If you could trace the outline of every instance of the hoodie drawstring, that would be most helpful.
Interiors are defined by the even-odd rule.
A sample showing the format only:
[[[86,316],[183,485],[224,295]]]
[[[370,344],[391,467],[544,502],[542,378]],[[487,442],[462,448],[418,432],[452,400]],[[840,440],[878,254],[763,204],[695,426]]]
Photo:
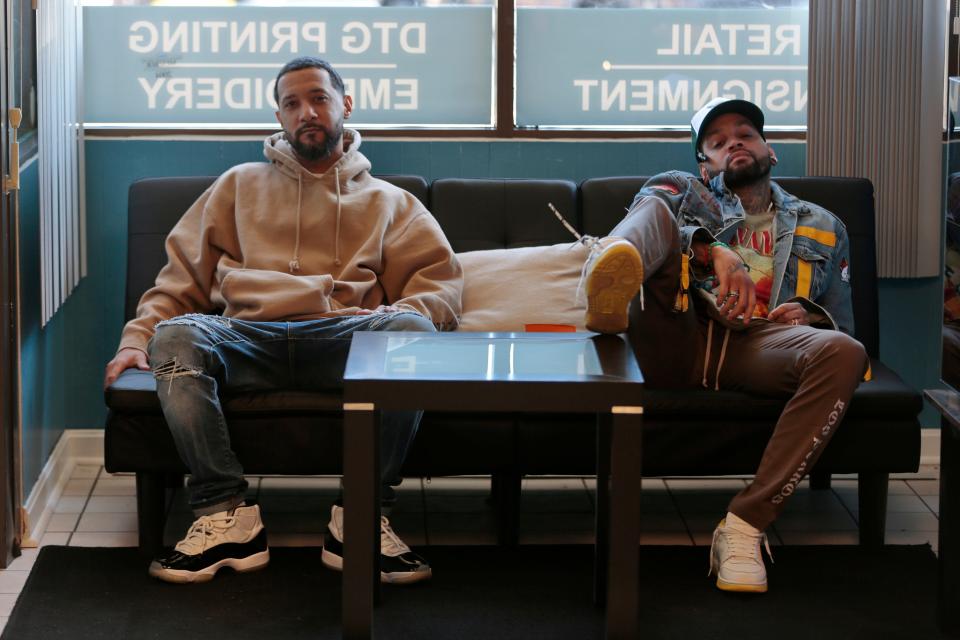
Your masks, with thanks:
[[[299,251],[300,247],[301,223],[302,214],[301,210],[302,204],[302,189],[303,183],[302,176],[298,173],[298,195],[296,221],[296,228],[295,245],[293,257],[289,264],[290,273],[294,273],[301,270]],[[342,207],[341,202],[341,193],[339,175],[339,169],[335,166],[335,187],[337,199],[337,212],[335,232],[335,265],[339,267],[342,263],[340,259],[340,236]]]
[[[707,376],[710,358],[712,351],[712,342],[714,321],[711,317],[708,322],[707,342],[704,359],[704,364],[701,384],[704,388],[708,388]],[[726,327],[715,374],[715,379],[714,390],[719,390],[719,378],[725,358],[727,348],[731,331],[732,330]]]
[[[301,213],[302,193],[302,177],[298,172],[298,195],[296,219],[296,228],[295,245],[293,258],[289,263],[290,272],[294,273],[300,270],[300,262],[299,258],[300,242]]]
[[[341,195],[339,175],[339,169],[335,165],[335,179],[337,202],[337,212],[335,232],[335,258],[334,262],[335,266],[341,266],[340,253],[340,239],[341,217]]]

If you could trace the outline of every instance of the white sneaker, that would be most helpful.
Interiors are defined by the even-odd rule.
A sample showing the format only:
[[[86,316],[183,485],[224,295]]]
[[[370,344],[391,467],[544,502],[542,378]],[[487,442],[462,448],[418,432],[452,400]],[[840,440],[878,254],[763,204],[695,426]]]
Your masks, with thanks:
[[[608,238],[592,239],[591,254],[584,267],[585,285],[587,300],[587,310],[585,320],[586,329],[600,333],[611,334],[621,333],[628,328],[628,310],[631,301],[641,288],[643,281],[643,266],[641,257],[636,247],[626,239]]]
[[[166,549],[155,558],[149,568],[149,575],[168,582],[181,583],[196,583],[210,581],[221,567],[230,567],[239,572],[251,571],[265,567],[269,562],[269,553],[266,532],[261,520],[259,505],[254,504],[199,517],[191,526],[186,535],[173,549]]]
[[[767,578],[761,551],[762,542],[769,557],[773,560],[766,534],[756,529],[734,514],[728,513],[714,531],[711,549],[709,576],[716,570],[718,588],[725,591],[761,593],[767,591]]]
[[[422,557],[412,551],[393,530],[387,518],[381,515],[380,533],[381,537],[380,568],[381,572],[381,583],[398,584],[408,584],[430,579],[432,575],[431,567]],[[343,508],[334,504],[331,509],[331,516],[321,558],[323,565],[337,571],[342,571],[343,561]]]

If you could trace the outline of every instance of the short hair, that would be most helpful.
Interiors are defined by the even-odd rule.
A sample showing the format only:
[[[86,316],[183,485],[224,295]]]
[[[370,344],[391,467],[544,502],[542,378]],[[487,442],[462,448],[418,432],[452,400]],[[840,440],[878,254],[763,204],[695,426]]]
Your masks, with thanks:
[[[287,73],[304,69],[313,68],[321,69],[327,72],[334,87],[341,95],[345,94],[344,84],[342,78],[328,61],[315,57],[305,56],[293,59],[284,65],[279,72],[274,83],[274,95],[275,101],[279,106],[279,83],[281,78]]]

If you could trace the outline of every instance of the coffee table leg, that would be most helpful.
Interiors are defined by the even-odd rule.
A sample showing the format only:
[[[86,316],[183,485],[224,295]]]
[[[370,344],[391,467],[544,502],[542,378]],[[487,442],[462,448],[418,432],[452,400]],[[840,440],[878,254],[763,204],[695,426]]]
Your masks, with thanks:
[[[939,545],[939,579],[937,615],[940,629],[953,637],[960,637],[960,512],[957,508],[957,501],[960,497],[960,430],[952,426],[947,419],[942,419],[940,461],[940,487],[939,498],[940,502]]]
[[[610,541],[608,571],[607,608],[607,638],[611,640],[636,640],[639,636],[639,556],[642,435],[642,407],[613,407],[612,420],[610,479]]]
[[[606,605],[609,558],[610,504],[610,459],[611,415],[605,413],[597,415],[597,451],[596,470],[597,478],[594,563],[594,603],[599,606]]]
[[[365,640],[372,638],[373,607],[379,588],[379,469],[380,411],[369,403],[344,403],[344,449],[343,466],[344,504],[344,549],[342,585],[342,616],[343,638],[349,640]]]

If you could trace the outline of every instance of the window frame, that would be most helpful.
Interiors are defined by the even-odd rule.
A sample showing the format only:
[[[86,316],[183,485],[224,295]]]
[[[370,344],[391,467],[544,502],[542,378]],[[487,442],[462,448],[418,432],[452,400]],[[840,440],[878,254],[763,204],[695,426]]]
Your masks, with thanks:
[[[441,140],[446,139],[469,140],[610,140],[680,140],[690,138],[688,127],[642,130],[610,129],[592,129],[517,127],[515,120],[515,74],[516,0],[494,0],[496,17],[495,34],[496,41],[495,52],[495,126],[488,128],[432,128],[415,126],[400,128],[357,128],[368,136],[380,139],[424,139]],[[114,138],[188,135],[218,137],[244,137],[266,135],[275,132],[276,128],[246,128],[241,130],[224,128],[208,129],[166,127],[162,129],[154,128],[93,127],[85,128],[88,135],[99,138]],[[769,140],[806,140],[807,130],[805,125],[802,130],[767,130],[766,135]]]
[[[36,24],[36,0],[11,0],[10,5],[13,13],[11,23],[11,30],[18,27],[19,31],[11,45],[13,56],[13,62],[16,66],[12,71],[10,79],[13,105],[19,107],[25,112],[24,100],[29,100],[29,96],[23,96],[23,83],[26,78],[24,71],[28,67],[35,97],[32,107],[36,109],[37,47]],[[21,165],[37,155],[38,146],[37,123],[33,128],[25,129],[22,125],[18,130],[19,153]],[[24,121],[28,114],[24,113]],[[25,32],[29,37],[25,38]]]

